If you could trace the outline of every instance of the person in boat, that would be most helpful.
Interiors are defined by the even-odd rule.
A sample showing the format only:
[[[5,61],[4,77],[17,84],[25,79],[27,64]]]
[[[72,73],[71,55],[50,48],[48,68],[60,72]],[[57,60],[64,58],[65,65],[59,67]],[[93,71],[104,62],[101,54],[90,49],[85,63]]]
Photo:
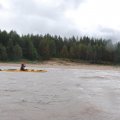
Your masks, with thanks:
[[[21,66],[20,70],[23,71],[27,70],[24,68],[26,67],[25,64],[22,63]]]

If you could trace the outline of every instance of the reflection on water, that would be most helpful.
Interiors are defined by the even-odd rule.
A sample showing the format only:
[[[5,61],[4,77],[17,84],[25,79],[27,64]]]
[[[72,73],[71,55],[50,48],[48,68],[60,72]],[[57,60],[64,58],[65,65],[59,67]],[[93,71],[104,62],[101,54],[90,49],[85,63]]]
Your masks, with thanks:
[[[21,72],[23,73],[17,72],[0,72],[0,120],[56,120],[112,120],[119,120],[120,116],[120,76],[119,71],[111,70],[105,70],[77,69],[49,68],[47,73],[27,73]]]

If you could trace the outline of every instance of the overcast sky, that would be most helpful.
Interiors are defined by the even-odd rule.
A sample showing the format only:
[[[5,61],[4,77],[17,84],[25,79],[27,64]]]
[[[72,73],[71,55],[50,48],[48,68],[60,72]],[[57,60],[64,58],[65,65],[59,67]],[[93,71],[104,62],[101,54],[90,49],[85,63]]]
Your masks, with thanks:
[[[91,37],[95,37],[110,38],[116,41],[120,40],[120,0],[0,0],[0,29],[3,30],[8,30],[6,31],[14,30],[21,34],[33,33],[34,34],[42,34],[49,33],[53,35],[59,35],[68,37],[74,35],[76,36],[87,35]]]

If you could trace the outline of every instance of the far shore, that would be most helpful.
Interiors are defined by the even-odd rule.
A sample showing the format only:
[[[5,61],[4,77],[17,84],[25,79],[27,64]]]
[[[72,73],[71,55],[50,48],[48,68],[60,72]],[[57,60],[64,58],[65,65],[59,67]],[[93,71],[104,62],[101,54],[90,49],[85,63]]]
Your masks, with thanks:
[[[59,68],[74,69],[93,69],[108,70],[106,69],[110,70],[114,70],[112,69],[116,70],[120,70],[120,66],[110,65],[106,65],[92,64],[80,62],[73,62],[64,60],[56,59],[52,59],[54,60],[50,60],[39,62],[27,62],[29,61],[23,62],[26,64],[26,68],[29,67],[33,67],[48,68]],[[20,66],[22,62],[0,62],[0,66],[13,66],[18,67]]]

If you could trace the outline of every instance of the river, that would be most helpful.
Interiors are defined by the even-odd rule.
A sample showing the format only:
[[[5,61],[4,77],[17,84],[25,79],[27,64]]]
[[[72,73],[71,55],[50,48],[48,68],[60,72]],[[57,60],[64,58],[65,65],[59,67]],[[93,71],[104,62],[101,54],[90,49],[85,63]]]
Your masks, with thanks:
[[[51,68],[42,68],[49,71],[48,72],[42,73],[36,73],[28,72],[30,73],[22,72],[0,72],[0,120],[119,120],[120,118],[120,70],[114,70],[109,69],[103,70],[87,68],[83,69]]]

